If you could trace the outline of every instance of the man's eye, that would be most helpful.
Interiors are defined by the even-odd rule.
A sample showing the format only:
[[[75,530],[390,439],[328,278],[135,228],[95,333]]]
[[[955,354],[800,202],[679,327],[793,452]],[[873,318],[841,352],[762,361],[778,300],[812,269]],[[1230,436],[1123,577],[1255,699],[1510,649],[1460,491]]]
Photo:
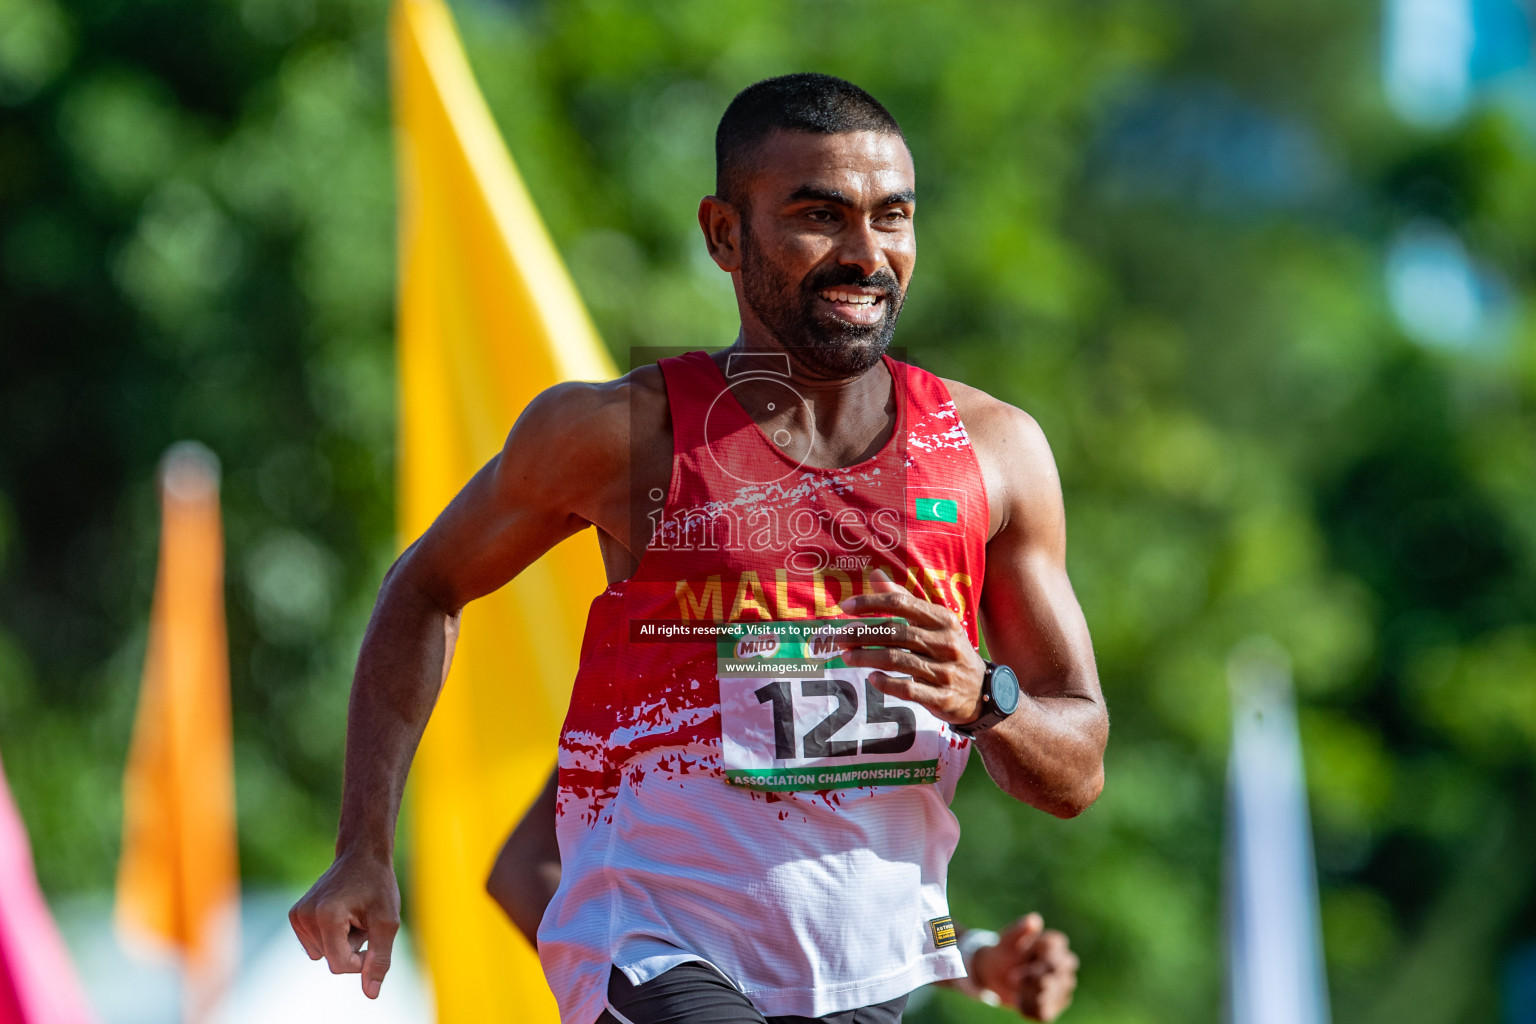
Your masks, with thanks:
[[[908,219],[905,211],[899,210],[888,211],[883,218],[888,221],[900,221]]]
[[[822,222],[832,221],[833,217],[830,211],[823,209],[815,209],[807,212],[807,217],[815,221]]]

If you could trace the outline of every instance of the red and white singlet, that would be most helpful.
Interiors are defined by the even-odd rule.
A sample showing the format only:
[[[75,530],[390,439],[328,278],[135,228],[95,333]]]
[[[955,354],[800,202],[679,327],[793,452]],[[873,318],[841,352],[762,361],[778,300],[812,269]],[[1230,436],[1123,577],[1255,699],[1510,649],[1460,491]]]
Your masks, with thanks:
[[[946,902],[946,871],[960,831],[949,807],[970,743],[917,705],[881,695],[817,633],[822,620],[845,618],[837,602],[869,586],[874,569],[961,616],[973,647],[989,517],[980,469],[951,397],[938,377],[887,357],[899,415],[892,437],[874,457],[848,468],[820,469],[799,464],[753,422],[731,390],[749,376],[764,390],[772,374],[725,375],[705,353],[692,353],[661,361],[671,414],[674,448],[669,492],[656,494],[655,534],[633,578],[610,586],[592,603],[572,698],[560,741],[557,822],[563,879],[539,929],[539,953],[565,1024],[592,1024],[603,1010],[610,964],[639,985],[681,962],[705,959],[741,989],[764,1014],[818,1016],[891,999],[926,983],[964,975]],[[712,622],[755,624],[746,635],[702,639],[689,631]],[[799,401],[785,377],[777,377],[787,401]]]

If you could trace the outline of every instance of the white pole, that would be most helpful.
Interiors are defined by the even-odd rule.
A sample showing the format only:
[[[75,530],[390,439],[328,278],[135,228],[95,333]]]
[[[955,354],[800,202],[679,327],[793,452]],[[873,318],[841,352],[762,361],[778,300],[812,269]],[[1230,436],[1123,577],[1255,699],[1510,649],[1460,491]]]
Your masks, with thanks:
[[[1226,828],[1226,869],[1227,1019],[1230,1024],[1329,1024],[1330,1018],[1320,928],[1314,861],[1301,753],[1288,656],[1273,640],[1257,639],[1243,643],[1233,654],[1229,667],[1233,714]]]

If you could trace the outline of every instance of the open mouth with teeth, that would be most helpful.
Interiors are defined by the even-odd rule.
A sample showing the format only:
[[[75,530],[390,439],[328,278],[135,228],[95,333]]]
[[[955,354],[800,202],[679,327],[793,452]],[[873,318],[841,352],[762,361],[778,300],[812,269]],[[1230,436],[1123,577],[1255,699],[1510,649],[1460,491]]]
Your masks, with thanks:
[[[833,315],[842,320],[853,324],[870,325],[878,323],[885,314],[886,294],[880,291],[844,287],[820,290],[817,294],[820,300],[826,303]]]

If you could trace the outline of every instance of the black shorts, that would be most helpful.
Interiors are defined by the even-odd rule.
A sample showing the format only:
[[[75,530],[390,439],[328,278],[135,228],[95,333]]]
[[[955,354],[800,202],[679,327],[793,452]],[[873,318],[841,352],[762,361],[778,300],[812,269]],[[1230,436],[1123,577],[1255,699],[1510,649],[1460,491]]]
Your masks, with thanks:
[[[817,1018],[794,1016],[766,1017],[716,969],[704,963],[695,961],[681,964],[639,986],[634,986],[620,970],[612,968],[608,988],[608,1006],[596,1024],[899,1024],[907,1001],[906,995],[880,1004],[844,1011]]]

